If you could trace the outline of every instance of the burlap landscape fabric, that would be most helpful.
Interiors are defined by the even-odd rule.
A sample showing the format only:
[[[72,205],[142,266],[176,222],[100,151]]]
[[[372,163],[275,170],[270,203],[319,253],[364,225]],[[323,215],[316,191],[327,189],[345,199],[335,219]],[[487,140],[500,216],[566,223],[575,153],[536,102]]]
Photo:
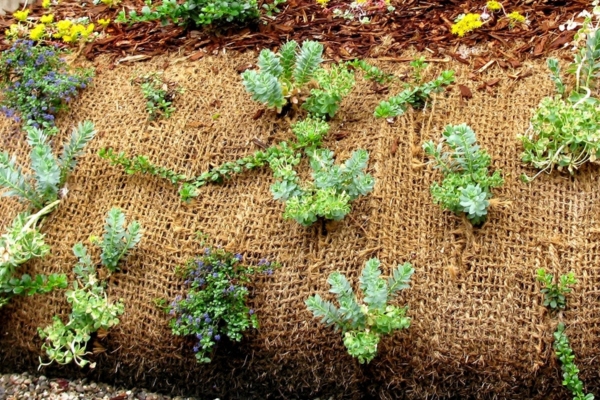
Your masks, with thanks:
[[[521,144],[516,137],[527,129],[532,111],[554,89],[542,60],[524,65],[533,75],[516,82],[495,66],[480,75],[483,82],[497,77],[501,81],[491,92],[477,91],[468,67],[453,63],[432,65],[426,74],[432,79],[443,68],[457,69],[457,81],[472,88],[473,99],[462,99],[456,87],[436,97],[426,111],[410,112],[391,125],[372,116],[378,102],[402,89],[400,84],[391,85],[388,96],[373,92],[371,83],[361,78],[331,123],[331,134],[325,143],[341,161],[359,147],[370,151],[370,170],[376,178],[374,193],[354,203],[352,214],[339,223],[329,224],[325,235],[320,226],[306,228],[282,218],[283,205],[273,200],[268,188],[273,181],[269,169],[248,172],[220,185],[206,186],[190,205],[180,202],[176,188],[158,177],[128,175],[95,155],[105,145],[132,155],[145,154],[154,162],[192,176],[222,162],[233,160],[257,150],[252,138],[268,144],[291,138],[288,119],[268,112],[254,121],[258,106],[244,90],[236,67],[255,60],[255,54],[207,56],[196,62],[178,62],[166,58],[110,69],[102,62],[93,87],[86,90],[71,111],[60,119],[61,135],[53,140],[57,149],[76,122],[91,119],[99,131],[68,182],[68,195],[43,226],[53,253],[22,268],[23,272],[63,272],[71,275],[75,259],[70,248],[77,242],[102,233],[104,215],[114,205],[141,222],[145,233],[139,246],[107,283],[110,299],[122,298],[126,308],[120,324],[98,343],[107,350],[92,357],[98,363],[95,370],[81,373],[74,367],[41,369],[46,374],[86,374],[93,378],[167,391],[223,398],[363,397],[398,398],[567,398],[551,346],[555,321],[545,311],[534,271],[541,266],[556,274],[574,271],[579,281],[568,300],[568,309],[562,316],[588,389],[600,391],[598,351],[600,326],[597,282],[600,274],[598,167],[585,167],[573,177],[556,172],[524,185],[518,178],[522,172],[535,173],[520,163]],[[259,331],[248,331],[241,344],[221,343],[210,365],[197,365],[192,353],[193,341],[171,336],[167,316],[153,304],[156,298],[172,299],[183,291],[182,280],[174,274],[176,266],[203,250],[193,234],[199,230],[209,235],[213,243],[243,254],[250,264],[264,258],[281,261],[283,267],[270,276],[257,276],[250,301],[261,322]],[[337,270],[346,274],[355,287],[366,259],[380,257],[385,275],[398,263],[411,261],[416,269],[412,285],[396,301],[410,306],[411,328],[382,339],[378,357],[363,367],[346,353],[340,333],[319,323],[307,310],[303,301],[315,292],[329,299],[327,276]],[[481,145],[493,156],[493,169],[502,169],[506,184],[493,192],[500,202],[491,209],[488,222],[481,229],[472,229],[459,218],[432,203],[429,186],[440,174],[428,166],[420,145],[427,139],[439,140],[444,125],[464,122],[474,129]],[[66,317],[70,311],[62,291],[48,295],[14,299],[1,311],[0,370],[37,369],[41,343],[35,329],[49,325],[54,314]],[[176,111],[171,119],[148,123],[140,87],[129,83],[135,75],[165,68],[165,77],[180,84],[186,92],[175,100]],[[27,163],[29,147],[17,127],[2,119],[2,147]],[[14,199],[0,202],[0,225],[3,229],[21,208]],[[376,63],[383,69],[401,74],[408,70],[408,64]]]

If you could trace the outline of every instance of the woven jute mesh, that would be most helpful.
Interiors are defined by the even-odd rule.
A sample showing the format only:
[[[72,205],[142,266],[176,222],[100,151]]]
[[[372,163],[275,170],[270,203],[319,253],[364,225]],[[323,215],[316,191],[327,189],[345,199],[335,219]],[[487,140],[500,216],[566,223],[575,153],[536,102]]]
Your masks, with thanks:
[[[244,90],[236,67],[255,61],[256,54],[234,55],[224,54],[187,63],[164,57],[146,63],[110,68],[102,61],[93,86],[85,91],[69,113],[58,119],[61,132],[53,141],[57,152],[75,123],[90,118],[99,130],[67,183],[68,194],[42,227],[52,251],[46,258],[28,263],[20,270],[31,273],[65,272],[72,278],[73,244],[102,233],[104,216],[111,207],[121,207],[129,220],[138,219],[144,228],[143,241],[108,280],[107,291],[111,300],[122,298],[126,307],[120,323],[99,343],[106,350],[91,357],[98,366],[81,374],[113,382],[148,386],[157,390],[234,398],[344,397],[417,398],[564,398],[559,368],[552,354],[552,332],[557,321],[546,314],[534,271],[541,266],[556,274],[574,271],[579,281],[568,299],[569,309],[562,315],[583,376],[590,389],[600,389],[598,354],[600,327],[597,281],[600,277],[600,212],[598,167],[585,167],[573,177],[556,172],[524,185],[518,178],[522,172],[535,173],[520,163],[521,146],[516,135],[526,131],[534,107],[554,90],[542,60],[524,65],[533,74],[517,81],[507,75],[512,72],[493,67],[478,75],[482,81],[501,79],[491,90],[478,91],[466,66],[452,63],[431,65],[426,74],[431,79],[445,67],[457,70],[457,81],[470,87],[474,97],[464,100],[456,87],[436,96],[425,111],[410,112],[391,124],[373,118],[374,107],[386,96],[373,91],[371,83],[360,78],[331,124],[331,133],[325,143],[341,161],[359,147],[370,151],[369,171],[377,178],[373,193],[354,202],[352,213],[341,222],[307,228],[282,218],[283,205],[273,200],[269,188],[273,178],[267,168],[239,175],[223,184],[203,187],[200,196],[188,205],[180,201],[175,187],[152,176],[128,175],[95,155],[100,148],[109,146],[132,155],[145,154],[152,162],[194,176],[222,162],[234,160],[257,150],[252,138],[270,144],[291,138],[290,119],[267,112],[255,121],[258,106]],[[153,304],[156,298],[172,299],[185,289],[174,268],[203,250],[194,233],[198,231],[208,234],[212,243],[245,255],[245,262],[255,263],[262,258],[280,261],[283,267],[270,276],[256,276],[249,300],[260,318],[260,330],[247,332],[241,344],[221,343],[210,365],[196,365],[191,340],[170,335],[167,316]],[[385,275],[398,263],[409,261],[416,267],[411,288],[401,293],[396,303],[410,305],[411,329],[383,338],[377,358],[365,367],[347,355],[339,333],[323,326],[305,309],[304,300],[315,292],[332,300],[326,279],[333,270],[346,274],[355,287],[366,259],[380,257]],[[428,186],[441,176],[429,166],[420,145],[427,140],[438,141],[445,125],[465,122],[473,128],[481,145],[492,155],[494,169],[502,169],[506,184],[494,191],[496,200],[485,225],[477,229],[432,202]],[[41,343],[36,329],[50,324],[53,314],[65,318],[71,312],[62,290],[45,296],[16,297],[1,311],[0,370],[37,369]],[[166,67],[164,77],[186,89],[174,102],[177,110],[171,119],[148,122],[141,90],[130,79]],[[2,147],[28,164],[29,148],[17,126],[2,119]],[[4,227],[24,207],[11,198],[0,201],[0,227]],[[407,63],[373,63],[400,76],[408,70]],[[77,373],[76,367],[44,367],[45,374]],[[403,86],[395,82],[389,94],[399,93]]]

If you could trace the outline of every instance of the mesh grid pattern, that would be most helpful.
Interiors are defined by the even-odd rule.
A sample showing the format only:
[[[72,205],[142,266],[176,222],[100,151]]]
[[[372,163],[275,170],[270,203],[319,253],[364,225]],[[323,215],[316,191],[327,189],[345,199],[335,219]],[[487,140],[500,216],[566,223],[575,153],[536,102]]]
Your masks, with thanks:
[[[472,87],[473,99],[462,100],[456,87],[438,96],[426,111],[410,112],[391,125],[374,119],[372,112],[380,100],[401,90],[401,84],[390,85],[390,95],[377,95],[361,77],[333,121],[325,145],[334,151],[338,160],[347,158],[354,149],[365,148],[370,152],[369,170],[376,178],[374,193],[355,202],[352,213],[341,222],[328,224],[326,236],[319,225],[308,228],[282,219],[283,205],[270,197],[271,174],[266,168],[237,176],[223,184],[203,187],[200,196],[189,204],[180,203],[176,188],[157,177],[127,175],[95,155],[101,147],[111,146],[130,155],[145,154],[154,162],[192,176],[218,164],[255,152],[254,137],[268,144],[292,138],[288,118],[277,118],[268,112],[257,120],[252,119],[259,107],[245,92],[235,67],[256,60],[252,54],[208,56],[194,63],[171,63],[164,75],[186,89],[176,100],[173,118],[148,123],[140,88],[129,83],[138,74],[162,69],[169,59],[161,57],[147,63],[101,69],[93,88],[85,91],[73,110],[59,119],[61,134],[53,140],[58,147],[78,120],[91,119],[99,131],[66,184],[70,193],[43,225],[52,254],[22,267],[22,272],[63,272],[72,275],[72,245],[102,232],[105,214],[113,206],[122,208],[128,220],[137,219],[145,229],[141,244],[109,279],[107,291],[111,299],[123,298],[126,310],[120,322],[100,344],[107,350],[93,357],[99,365],[87,375],[115,382],[142,384],[160,390],[242,398],[303,397],[330,394],[346,398],[381,397],[433,398],[459,396],[541,398],[564,395],[551,347],[553,323],[544,312],[534,270],[542,266],[557,274],[573,270],[579,280],[564,316],[577,360],[589,388],[600,388],[596,355],[600,339],[599,292],[596,284],[600,271],[598,167],[583,168],[575,178],[559,173],[544,175],[529,185],[519,182],[521,172],[533,173],[520,164],[521,146],[515,135],[526,131],[533,108],[554,89],[542,62],[530,63],[533,75],[516,83],[494,67],[485,72],[481,80],[502,79],[493,93],[479,92],[466,78],[469,69],[455,62],[444,66],[457,69],[457,81]],[[248,332],[242,344],[221,344],[211,365],[196,365],[192,351],[193,341],[171,336],[167,316],[152,304],[155,298],[171,299],[184,289],[174,269],[202,250],[194,234],[197,230],[209,235],[213,243],[244,254],[249,263],[266,257],[284,264],[272,277],[258,276],[250,297],[260,319],[260,330]],[[340,334],[322,325],[305,309],[304,300],[316,292],[329,299],[327,276],[336,269],[346,275],[355,287],[366,259],[380,257],[385,275],[398,263],[411,261],[416,269],[411,288],[400,295],[397,303],[410,305],[411,329],[382,339],[378,357],[368,366],[360,366],[345,352]],[[440,139],[444,125],[464,122],[475,130],[479,143],[492,155],[493,167],[503,169],[506,184],[493,192],[500,201],[491,208],[489,221],[480,230],[433,204],[428,187],[440,174],[427,166],[421,142]],[[70,310],[62,292],[12,300],[1,312],[0,360],[5,369],[36,369],[41,344],[35,328],[47,326],[55,314],[66,318]],[[29,151],[23,136],[9,121],[1,120],[3,148],[27,162]],[[0,201],[0,227],[5,227],[22,207],[15,200]],[[403,74],[408,65],[373,62],[385,70]],[[43,372],[76,371],[73,367],[48,367]],[[436,64],[426,72],[431,79],[441,70]]]

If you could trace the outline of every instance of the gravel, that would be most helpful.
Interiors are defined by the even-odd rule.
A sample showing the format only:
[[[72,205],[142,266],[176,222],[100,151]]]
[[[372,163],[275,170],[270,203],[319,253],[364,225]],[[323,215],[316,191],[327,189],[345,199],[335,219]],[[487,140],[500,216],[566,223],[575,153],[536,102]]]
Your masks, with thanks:
[[[27,373],[21,374],[12,374],[0,375],[0,400],[42,399],[59,400],[85,399],[102,400],[193,400],[195,398],[173,397],[149,392],[143,389],[120,389],[102,383],[90,382],[85,379],[80,380],[54,379],[49,379],[44,376],[33,376]]]

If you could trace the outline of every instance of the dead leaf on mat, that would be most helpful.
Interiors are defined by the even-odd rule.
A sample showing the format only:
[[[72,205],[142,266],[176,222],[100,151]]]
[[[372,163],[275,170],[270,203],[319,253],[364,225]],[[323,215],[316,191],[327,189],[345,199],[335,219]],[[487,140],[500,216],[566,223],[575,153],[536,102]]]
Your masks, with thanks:
[[[461,84],[458,84],[461,94],[462,97],[468,99],[472,98],[473,96],[472,92],[469,87],[466,86]]]

